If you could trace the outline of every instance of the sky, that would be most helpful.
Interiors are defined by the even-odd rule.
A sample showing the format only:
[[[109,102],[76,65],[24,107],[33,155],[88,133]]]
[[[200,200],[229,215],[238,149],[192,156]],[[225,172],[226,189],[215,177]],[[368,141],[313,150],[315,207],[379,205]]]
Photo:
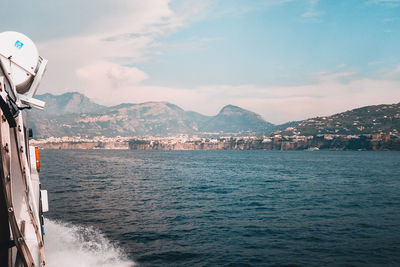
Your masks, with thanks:
[[[207,115],[216,115],[224,105],[231,104],[256,112],[272,123],[279,123],[319,116],[324,116],[367,105],[400,103],[400,0],[155,0],[59,0],[23,1],[3,0],[2,5],[3,12],[0,31],[17,31],[26,34],[37,44],[41,56],[49,60],[47,71],[38,93],[48,93],[58,94],[74,91],[81,92],[98,103],[108,105],[123,103],[140,103],[150,101],[165,101],[176,104],[186,110],[191,110]]]

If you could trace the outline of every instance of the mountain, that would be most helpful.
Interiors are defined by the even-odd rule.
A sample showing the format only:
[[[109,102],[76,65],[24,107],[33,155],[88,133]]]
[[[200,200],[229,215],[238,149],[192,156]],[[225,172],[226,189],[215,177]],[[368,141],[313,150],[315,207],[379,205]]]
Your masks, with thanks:
[[[236,106],[228,105],[223,107],[219,113],[214,117],[213,117],[204,124],[201,130],[205,132],[217,132],[221,131],[229,133],[244,132],[262,132],[273,127],[273,124],[264,121],[261,116],[255,113],[241,108]]]
[[[186,111],[176,105],[165,102],[149,102],[138,104],[122,104],[110,107],[98,105],[82,94],[74,92],[56,96],[51,94],[40,95],[36,97],[46,102],[45,111],[33,110],[29,112],[31,127],[33,129],[35,138],[40,138],[70,136],[80,136],[84,137],[105,136],[109,137],[120,136],[171,136],[180,134],[197,135],[205,135],[211,132],[217,135],[250,135],[272,131],[272,124],[265,121],[259,115],[236,106],[227,105],[215,116],[207,116],[191,111]]]
[[[233,105],[228,105],[222,108],[216,116],[207,116],[191,111],[186,111],[176,105],[166,102],[149,102],[137,104],[126,103],[110,107],[103,106],[95,103],[82,94],[75,92],[58,95],[47,94],[35,96],[47,103],[44,111],[34,109],[28,112],[30,119],[30,125],[33,130],[35,138],[40,138],[70,136],[90,137],[99,136],[113,137],[118,136],[135,136],[139,137],[148,136],[166,137],[182,134],[202,136],[217,136],[274,135],[278,134],[290,136],[295,135],[313,136],[321,134],[352,135],[387,133],[398,133],[400,129],[400,104],[368,106],[347,111],[329,116],[319,117],[277,125],[266,122],[260,115]]]
[[[313,118],[297,122],[286,128],[282,127],[280,131],[277,131],[273,134],[292,135],[303,135],[308,136],[322,134],[351,135],[390,133],[399,133],[400,129],[400,103],[395,104],[368,106],[351,110],[341,113],[335,114],[331,116]]]
[[[70,92],[61,95],[55,96],[49,93],[35,96],[38,99],[46,102],[46,110],[45,110],[47,114],[58,115],[65,114],[95,112],[103,110],[105,107],[97,104],[93,102],[87,97],[82,94],[75,92]]]

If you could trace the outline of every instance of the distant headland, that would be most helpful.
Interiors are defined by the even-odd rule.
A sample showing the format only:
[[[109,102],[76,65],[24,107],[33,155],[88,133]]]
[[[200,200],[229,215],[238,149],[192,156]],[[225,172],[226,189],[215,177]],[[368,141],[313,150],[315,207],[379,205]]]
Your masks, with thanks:
[[[207,116],[191,111],[186,111],[176,105],[165,102],[150,102],[138,104],[123,104],[111,107],[102,106],[92,102],[89,98],[79,93],[68,93],[56,96],[49,94],[41,95],[37,97],[46,102],[46,111],[31,110],[32,127],[36,144],[43,148],[68,149],[141,149],[178,150],[207,149],[256,149],[279,150],[327,149],[338,150],[400,150],[400,103],[395,104],[368,106],[328,116],[314,118],[277,125],[265,121],[260,115],[233,105],[226,105],[216,116]]]
[[[253,136],[235,137],[204,138],[183,136],[160,138],[151,137],[143,138],[138,138],[120,137],[112,138],[98,137],[91,139],[65,137],[61,138],[51,138],[39,140],[32,140],[31,143],[43,149],[91,149],[138,150],[400,150],[400,137],[396,135],[377,134],[375,135],[328,135],[306,136],[285,136],[277,135],[270,137],[259,137]]]

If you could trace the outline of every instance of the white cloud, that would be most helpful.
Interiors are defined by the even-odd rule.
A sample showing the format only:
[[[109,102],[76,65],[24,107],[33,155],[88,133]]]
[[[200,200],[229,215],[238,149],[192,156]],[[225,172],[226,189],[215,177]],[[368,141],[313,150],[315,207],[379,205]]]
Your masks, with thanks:
[[[144,1],[136,0],[131,1],[123,0],[114,1],[110,15],[98,18],[95,23],[87,23],[87,29],[80,35],[46,41],[39,44],[39,49],[44,57],[49,60],[49,66],[42,87],[46,92],[60,93],[70,90],[83,91],[81,92],[99,91],[99,88],[90,88],[87,79],[84,83],[76,76],[78,71],[87,66],[103,62],[134,65],[145,59],[148,50],[158,45],[156,39],[181,27],[203,8],[203,4],[195,4],[198,2],[191,1],[192,5],[180,13],[175,12],[169,7],[170,0],[148,0]]]
[[[307,85],[264,88],[250,85],[246,86],[226,86],[220,87],[216,86],[214,89],[208,88],[208,92],[217,91],[226,97],[224,103],[220,102],[219,108],[225,104],[231,103],[256,112],[260,114],[267,120],[276,123],[280,123],[293,120],[299,120],[316,116],[324,116],[367,105],[400,102],[400,80],[388,79],[357,78],[354,73],[321,73],[319,78],[316,82]],[[216,112],[217,108],[212,111]]]
[[[178,105],[187,110],[193,110],[208,115],[215,115],[224,105],[234,104],[261,114],[266,120],[275,123],[281,123],[293,120],[300,120],[311,117],[329,115],[362,106],[376,104],[400,102],[400,80],[388,79],[383,77],[379,78],[358,78],[355,72],[340,72],[336,73],[322,72],[312,75],[316,77],[315,82],[305,85],[277,87],[263,87],[252,85],[233,86],[229,85],[215,85],[203,86],[193,89],[187,89],[156,86],[148,86],[141,84],[140,80],[148,77],[137,69],[127,69],[125,73],[135,72],[139,80],[133,80],[126,84],[110,89],[109,85],[114,79],[103,78],[97,81],[93,81],[93,85],[99,88],[98,92],[94,91],[87,91],[88,96],[103,104],[114,104],[127,102],[167,101]],[[97,67],[89,67],[84,70],[85,75],[97,71]],[[106,65],[104,69],[115,67]]]
[[[109,105],[124,102],[167,101],[179,105],[185,109],[197,111],[209,115],[215,115],[221,107],[227,104],[234,104],[261,114],[266,120],[277,123],[321,115],[327,115],[364,105],[390,103],[400,100],[399,79],[400,67],[370,76],[375,78],[360,78],[357,72],[337,72],[323,71],[311,74],[311,83],[304,85],[277,87],[265,87],[248,84],[239,86],[225,85],[210,85],[187,89],[145,85],[144,80],[151,79],[150,75],[132,66],[145,59],[149,49],[159,49],[158,37],[165,35],[187,25],[193,19],[200,15],[205,6],[203,1],[184,2],[185,6],[172,10],[168,0],[129,1],[119,0],[114,2],[113,8],[117,10],[118,16],[106,16],[99,18],[96,23],[88,23],[88,27],[79,35],[47,41],[38,45],[42,55],[50,61],[41,92],[62,93],[68,91],[80,91],[99,103]],[[313,17],[317,1],[310,1],[309,14],[305,13],[304,17]]]
[[[95,99],[107,99],[112,98],[115,92],[114,91],[119,89],[137,85],[142,81],[148,78],[147,74],[136,68],[127,67],[105,61],[97,61],[76,70],[76,76],[80,79],[82,87],[83,88],[86,95]]]

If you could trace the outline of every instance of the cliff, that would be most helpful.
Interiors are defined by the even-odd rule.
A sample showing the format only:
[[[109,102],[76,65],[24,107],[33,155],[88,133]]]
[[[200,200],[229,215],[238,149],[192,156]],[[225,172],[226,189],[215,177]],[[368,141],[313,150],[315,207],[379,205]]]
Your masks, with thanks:
[[[230,137],[226,138],[210,139],[205,138],[185,140],[161,139],[150,140],[134,139],[129,141],[129,148],[135,150],[304,150],[311,149],[340,150],[400,150],[400,136],[390,135],[369,135],[353,136],[339,135],[335,136],[327,135],[319,136],[277,136],[270,138],[244,137]]]

